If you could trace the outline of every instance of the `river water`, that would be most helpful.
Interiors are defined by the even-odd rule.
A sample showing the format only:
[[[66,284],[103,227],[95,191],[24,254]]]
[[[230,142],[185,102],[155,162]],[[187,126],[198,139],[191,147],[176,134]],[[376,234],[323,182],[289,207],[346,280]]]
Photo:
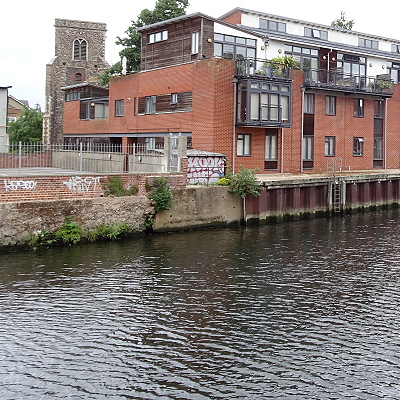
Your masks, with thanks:
[[[331,219],[319,219],[232,230],[215,229],[141,237],[126,241],[0,255],[0,399],[302,399],[400,399],[400,215],[397,209]]]

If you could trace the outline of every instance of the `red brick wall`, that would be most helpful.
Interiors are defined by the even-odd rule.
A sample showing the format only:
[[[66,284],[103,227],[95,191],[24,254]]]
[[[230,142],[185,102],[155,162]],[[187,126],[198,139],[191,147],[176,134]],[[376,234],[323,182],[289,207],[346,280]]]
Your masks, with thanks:
[[[222,20],[235,25],[240,24],[241,24],[242,11],[236,11],[236,12],[222,19]]]
[[[101,197],[104,193],[103,185],[108,181],[109,176],[103,175],[81,175],[77,176],[35,176],[13,177],[5,177],[0,180],[0,202],[44,200],[86,198]],[[146,194],[145,187],[147,181],[151,184],[158,176],[120,175],[126,188],[133,186],[138,186],[139,190],[139,194]],[[186,186],[186,174],[177,174],[175,175],[167,175],[170,185],[174,188],[181,188]]]

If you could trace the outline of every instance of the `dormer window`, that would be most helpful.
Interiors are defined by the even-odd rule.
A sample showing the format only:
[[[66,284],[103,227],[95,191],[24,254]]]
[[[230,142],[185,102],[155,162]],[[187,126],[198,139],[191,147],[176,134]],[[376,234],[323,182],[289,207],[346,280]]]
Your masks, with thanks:
[[[286,32],[286,23],[270,20],[262,18],[260,18],[259,21],[259,28],[262,29],[273,31],[282,32]]]
[[[73,59],[79,61],[86,61],[87,59],[87,44],[86,40],[82,39],[77,39],[74,41],[73,48]]]
[[[367,39],[363,38],[359,38],[359,46],[362,47],[374,49],[378,49],[378,41],[374,40]]]
[[[307,37],[316,38],[324,40],[327,40],[328,38],[328,32],[322,30],[305,27],[304,30],[304,36]]]
[[[148,34],[147,37],[147,44],[152,44],[157,42],[164,41],[168,39],[168,33],[167,29],[162,31]]]

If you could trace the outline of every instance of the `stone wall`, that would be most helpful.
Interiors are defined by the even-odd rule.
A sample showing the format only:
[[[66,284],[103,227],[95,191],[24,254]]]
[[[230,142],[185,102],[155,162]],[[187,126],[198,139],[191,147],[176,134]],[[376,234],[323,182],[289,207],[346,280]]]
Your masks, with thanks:
[[[133,226],[135,230],[140,231],[147,216],[153,213],[153,209],[147,196],[128,196],[115,198],[111,197],[88,199],[81,199],[49,201],[14,202],[0,203],[0,246],[13,245],[27,240],[30,235],[45,230],[52,231],[60,227],[68,216],[72,217],[74,221],[86,230],[92,229],[103,223],[110,225],[114,223],[126,223]]]

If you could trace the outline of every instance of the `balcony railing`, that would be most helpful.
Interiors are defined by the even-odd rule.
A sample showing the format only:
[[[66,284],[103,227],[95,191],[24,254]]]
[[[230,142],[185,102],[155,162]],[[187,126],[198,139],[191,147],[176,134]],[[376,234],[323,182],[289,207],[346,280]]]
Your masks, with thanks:
[[[236,75],[239,77],[253,77],[275,79],[281,79],[285,80],[289,79],[289,68],[285,68],[282,64],[275,63],[268,61],[260,59],[236,59]]]
[[[367,93],[384,95],[389,97],[393,95],[393,82],[389,80],[379,77],[367,77],[363,76],[346,74],[339,71],[332,71],[311,69],[304,71],[304,85],[308,87],[318,88],[332,90],[336,90],[359,93]]]

